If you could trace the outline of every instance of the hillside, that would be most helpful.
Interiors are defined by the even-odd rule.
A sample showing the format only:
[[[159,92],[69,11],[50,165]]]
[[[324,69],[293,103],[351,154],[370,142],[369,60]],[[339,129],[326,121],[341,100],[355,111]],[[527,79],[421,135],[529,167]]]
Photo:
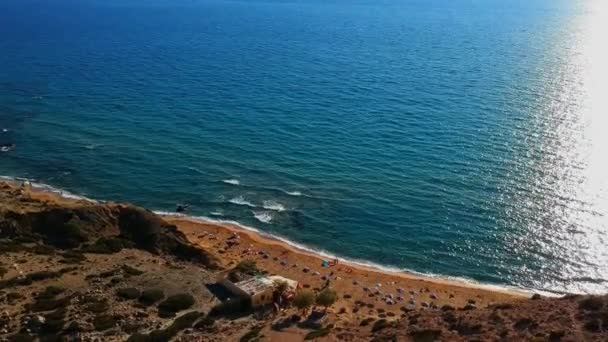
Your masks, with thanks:
[[[529,299],[484,291],[414,279],[421,288],[415,295],[420,298],[415,305],[389,303],[381,294],[359,291],[354,287],[336,285],[340,298],[327,310],[326,321],[311,327],[296,308],[287,308],[275,315],[270,309],[218,315],[220,301],[213,293],[213,283],[222,272],[241,264],[244,252],[234,248],[265,248],[267,254],[255,254],[254,261],[263,273],[288,273],[268,254],[285,255],[294,251],[279,252],[280,245],[264,244],[243,234],[234,242],[235,233],[206,225],[188,227],[181,223],[166,220],[147,210],[130,205],[65,199],[3,182],[0,186],[0,339],[12,341],[74,341],[78,340],[139,341],[163,341],[173,339],[187,341],[301,341],[305,339],[360,341],[470,341],[475,340],[530,341],[608,341],[608,298],[604,296],[567,296],[563,298],[544,298],[536,295]],[[306,275],[301,278],[305,287],[317,292],[323,281]],[[437,297],[436,304],[423,304],[422,297]],[[364,280],[361,270],[347,270]],[[335,282],[344,281],[342,274]],[[385,290],[391,286],[387,280]]]

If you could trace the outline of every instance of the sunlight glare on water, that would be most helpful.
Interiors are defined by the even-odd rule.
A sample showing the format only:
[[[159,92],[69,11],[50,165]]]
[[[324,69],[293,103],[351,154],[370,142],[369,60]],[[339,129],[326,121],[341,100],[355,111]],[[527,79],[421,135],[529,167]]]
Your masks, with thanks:
[[[580,28],[570,33],[574,36],[575,45],[565,52],[565,63],[551,77],[558,80],[560,85],[549,91],[557,92],[545,106],[541,120],[551,120],[545,126],[541,178],[533,181],[534,185],[553,189],[549,192],[554,198],[544,200],[540,210],[542,218],[531,232],[540,246],[536,245],[536,252],[547,259],[546,265],[562,257],[561,262],[554,262],[556,275],[538,286],[574,292],[603,292],[608,284],[608,241],[606,234],[608,227],[608,95],[605,82],[608,78],[608,47],[605,43],[605,34],[608,30],[607,2],[596,1],[589,4],[581,23],[572,26]],[[585,269],[585,274],[581,274],[581,269]]]

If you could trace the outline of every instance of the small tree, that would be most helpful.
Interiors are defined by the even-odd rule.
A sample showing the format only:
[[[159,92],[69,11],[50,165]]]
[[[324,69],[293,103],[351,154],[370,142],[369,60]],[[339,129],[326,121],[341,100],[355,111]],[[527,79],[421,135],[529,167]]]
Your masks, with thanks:
[[[334,290],[330,288],[326,288],[319,293],[316,298],[316,303],[319,305],[324,307],[327,312],[327,308],[335,303],[337,299],[337,292]]]
[[[298,293],[297,293],[293,300],[293,305],[294,303],[295,307],[302,311],[303,315],[306,315],[307,312],[310,307],[314,304],[315,300],[314,294],[312,292],[308,291],[302,291]]]
[[[274,285],[275,291],[282,295],[289,287],[289,285],[286,281],[282,281],[276,280],[278,281],[275,281],[273,285]]]

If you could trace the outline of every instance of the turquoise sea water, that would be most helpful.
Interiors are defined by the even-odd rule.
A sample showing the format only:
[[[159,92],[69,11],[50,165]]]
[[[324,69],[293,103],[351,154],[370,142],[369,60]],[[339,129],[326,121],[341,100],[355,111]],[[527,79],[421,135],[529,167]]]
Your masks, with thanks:
[[[25,177],[92,198],[132,202],[160,211],[173,211],[177,203],[189,203],[191,215],[236,221],[312,248],[346,257],[404,270],[554,291],[596,292],[608,290],[608,195],[603,150],[608,147],[600,129],[607,122],[598,113],[601,97],[594,98],[594,25],[599,8],[594,1],[533,0],[529,1],[402,0],[264,1],[186,0],[3,0],[0,11],[0,144],[16,144],[10,151],[0,153],[0,175]]]

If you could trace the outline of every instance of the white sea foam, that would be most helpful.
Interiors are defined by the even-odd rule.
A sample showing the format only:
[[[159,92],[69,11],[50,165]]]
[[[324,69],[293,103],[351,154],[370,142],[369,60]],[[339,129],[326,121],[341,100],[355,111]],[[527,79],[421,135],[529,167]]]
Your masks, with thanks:
[[[224,216],[224,214],[223,213],[218,211],[213,211],[215,212],[210,212],[210,215],[215,216]]]
[[[239,205],[247,206],[252,207],[256,207],[256,205],[246,200],[245,199],[243,196],[239,196],[229,200],[228,202]]]
[[[269,223],[272,221],[273,217],[273,216],[270,212],[264,211],[252,211],[252,212],[257,220],[263,223]]]
[[[373,268],[387,272],[401,273],[405,272],[423,277],[452,281],[469,284],[474,287],[502,291],[515,291],[526,294],[539,293],[546,296],[559,296],[560,294],[547,291],[534,290],[505,285],[501,285],[482,283],[466,278],[446,276],[418,272],[406,269],[382,265],[363,260],[345,258],[331,253],[321,249],[312,248],[302,244],[294,242],[286,238],[261,231],[255,227],[244,225],[236,221],[206,217],[207,216],[190,216],[180,213],[164,211],[153,211],[158,215],[184,218],[193,222],[222,224],[229,225],[244,230],[250,231],[268,238],[280,241],[299,250],[321,256],[329,260],[331,259],[338,258],[344,262],[350,264]],[[66,198],[71,198],[96,202],[101,202],[82,196],[73,194],[64,190],[56,188],[47,184],[37,183],[25,178],[4,176],[0,176],[0,180],[12,182],[29,182],[33,188],[40,190],[54,193]],[[262,222],[269,219],[272,220],[272,214],[267,212],[259,212],[255,217]],[[247,205],[254,206],[243,200]]]
[[[265,209],[272,210],[280,212],[284,211],[287,209],[280,203],[276,202],[276,201],[269,200],[263,202],[263,208]]]
[[[27,178],[17,177],[4,176],[0,176],[0,179],[11,182],[16,182],[28,185],[34,190],[46,192],[53,193],[65,198],[79,200],[83,200],[95,203],[99,201],[91,199],[81,195],[77,195],[62,189],[54,187],[50,185],[42,183],[35,182],[35,181]]]
[[[261,231],[254,227],[242,224],[236,221],[231,220],[215,219],[204,216],[188,216],[177,213],[167,213],[160,211],[154,211],[160,215],[183,217],[191,221],[205,223],[212,223],[229,225],[239,229],[253,232],[264,237],[282,242],[298,250],[320,256],[328,260],[338,258],[344,263],[376,269],[384,272],[399,273],[407,273],[426,278],[463,283],[479,288],[500,291],[512,291],[524,294],[540,293],[545,296],[558,296],[560,295],[552,292],[535,290],[506,285],[500,285],[488,283],[480,283],[469,278],[461,277],[446,276],[429,273],[423,273],[403,268],[383,265],[364,260],[343,257],[326,251],[322,249],[308,247],[306,245],[294,242],[284,237]]]
[[[233,185],[240,185],[240,181],[236,179],[225,179],[227,180],[222,180],[222,182]]]
[[[299,191],[285,191],[286,194],[293,196],[300,196],[303,194]]]

